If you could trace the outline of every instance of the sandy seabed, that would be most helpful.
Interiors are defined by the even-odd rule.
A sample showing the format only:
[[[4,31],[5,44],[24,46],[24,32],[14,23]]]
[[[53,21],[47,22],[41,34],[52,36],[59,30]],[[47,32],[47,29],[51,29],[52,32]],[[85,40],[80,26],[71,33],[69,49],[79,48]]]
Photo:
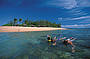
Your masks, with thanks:
[[[48,27],[25,27],[13,26],[0,26],[0,32],[23,32],[36,31],[44,31],[57,30],[68,30],[65,28],[60,28]]]

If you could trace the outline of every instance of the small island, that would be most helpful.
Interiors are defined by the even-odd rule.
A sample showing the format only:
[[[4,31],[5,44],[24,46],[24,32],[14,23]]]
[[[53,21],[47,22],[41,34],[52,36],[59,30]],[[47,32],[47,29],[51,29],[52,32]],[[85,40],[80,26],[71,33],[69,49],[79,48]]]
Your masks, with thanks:
[[[46,20],[33,21],[26,19],[28,20],[23,20],[20,18],[19,20],[15,18],[14,19],[13,21],[9,21],[8,23],[1,26],[0,27],[0,32],[22,32],[35,31],[43,31],[56,30],[65,30],[65,28],[61,28],[61,24],[58,24],[50,22]]]

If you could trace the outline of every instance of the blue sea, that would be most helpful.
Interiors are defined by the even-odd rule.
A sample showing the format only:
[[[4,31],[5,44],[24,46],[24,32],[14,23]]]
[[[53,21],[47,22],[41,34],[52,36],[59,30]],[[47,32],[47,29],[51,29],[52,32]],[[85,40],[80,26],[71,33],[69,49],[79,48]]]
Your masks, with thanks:
[[[80,59],[90,59],[90,29],[70,29],[68,30],[62,30],[48,31],[28,32],[22,32],[16,33],[18,32],[12,32],[0,33],[0,59],[77,59],[75,58]],[[66,37],[68,38],[72,37],[76,38],[76,40],[72,42],[75,44],[75,51],[72,56],[71,47],[69,44],[66,48],[62,43],[62,41],[57,41],[57,45],[55,46],[50,45],[49,47],[47,40],[47,35],[51,35],[52,37],[52,38],[56,36],[58,38]]]

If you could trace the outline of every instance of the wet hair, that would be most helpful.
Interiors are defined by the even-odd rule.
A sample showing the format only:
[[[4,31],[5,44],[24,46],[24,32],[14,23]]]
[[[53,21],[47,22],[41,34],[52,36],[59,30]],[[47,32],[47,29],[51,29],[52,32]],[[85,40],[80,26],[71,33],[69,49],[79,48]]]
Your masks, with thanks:
[[[66,47],[68,44],[69,43],[65,40],[64,39],[63,43]]]

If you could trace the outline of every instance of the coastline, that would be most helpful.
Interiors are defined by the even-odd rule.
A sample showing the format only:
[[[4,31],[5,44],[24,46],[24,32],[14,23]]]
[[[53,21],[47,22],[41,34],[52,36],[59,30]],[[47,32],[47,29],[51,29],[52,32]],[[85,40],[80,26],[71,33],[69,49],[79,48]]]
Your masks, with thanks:
[[[65,28],[60,28],[48,27],[26,27],[14,26],[0,26],[0,32],[25,32],[38,31],[45,31],[58,30],[68,30]]]

